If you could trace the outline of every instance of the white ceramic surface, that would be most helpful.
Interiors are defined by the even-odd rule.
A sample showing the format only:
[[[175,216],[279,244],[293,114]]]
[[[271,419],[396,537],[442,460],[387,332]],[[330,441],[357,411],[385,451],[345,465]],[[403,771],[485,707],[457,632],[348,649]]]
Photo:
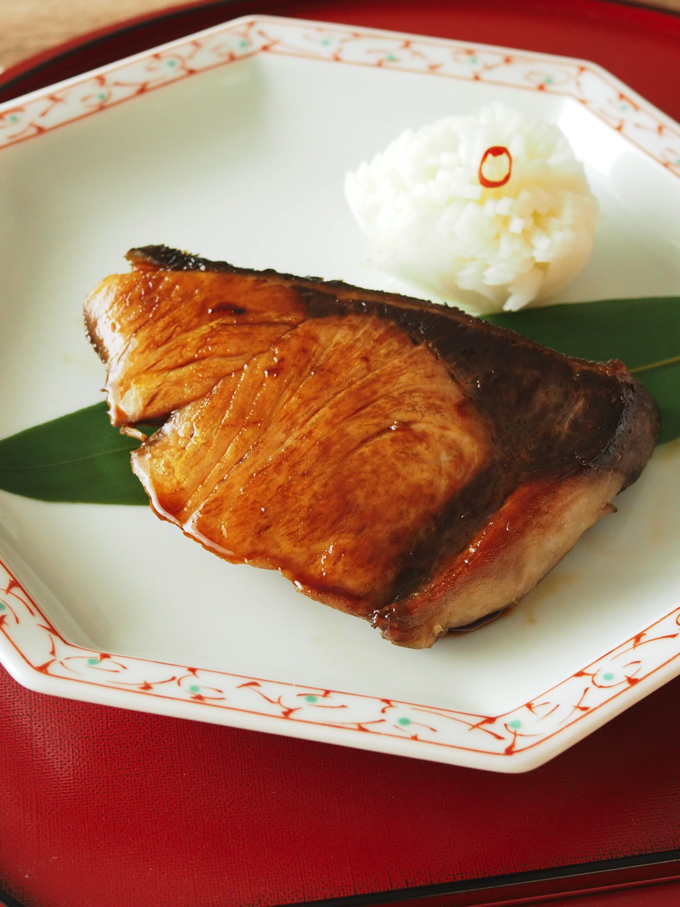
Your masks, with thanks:
[[[130,246],[163,243],[243,266],[336,278],[379,289],[398,289],[395,281],[361,266],[367,251],[343,198],[343,176],[408,126],[417,127],[444,115],[467,113],[496,98],[562,126],[582,160],[603,213],[593,260],[557,301],[680,293],[680,127],[594,64],[525,52],[269,17],[248,17],[0,106],[0,437],[97,402],[104,370],[84,335],[81,308],[86,292],[105,275],[124,268],[123,255]],[[46,693],[492,770],[520,772],[541,764],[680,672],[679,442],[660,447],[640,481],[618,498],[619,513],[600,522],[512,614],[475,633],[449,637],[427,652],[393,648],[367,625],[302,597],[277,574],[223,563],[142,508],[49,504],[0,493],[0,660],[19,682]]]

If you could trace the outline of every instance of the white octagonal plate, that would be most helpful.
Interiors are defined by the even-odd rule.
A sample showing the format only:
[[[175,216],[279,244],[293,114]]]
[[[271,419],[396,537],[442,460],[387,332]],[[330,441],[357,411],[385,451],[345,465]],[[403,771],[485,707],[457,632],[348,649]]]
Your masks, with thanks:
[[[597,65],[584,61],[364,29],[258,16],[242,18],[0,106],[0,438],[98,401],[104,369],[84,336],[81,309],[86,292],[105,275],[122,269],[124,253],[132,246],[163,243],[242,266],[337,278],[378,289],[396,289],[394,282],[361,266],[367,251],[343,200],[343,176],[408,126],[417,127],[446,115],[469,113],[495,98],[562,126],[582,161],[603,213],[593,260],[557,301],[680,293],[680,128]],[[618,498],[619,512],[590,530],[562,563],[509,616],[475,633],[451,636],[425,652],[387,645],[369,625],[301,597],[279,574],[223,563],[142,507],[49,504],[0,492],[0,659],[17,681],[44,693],[498,771],[525,771],[548,760],[680,672],[679,444],[659,447],[641,480]]]

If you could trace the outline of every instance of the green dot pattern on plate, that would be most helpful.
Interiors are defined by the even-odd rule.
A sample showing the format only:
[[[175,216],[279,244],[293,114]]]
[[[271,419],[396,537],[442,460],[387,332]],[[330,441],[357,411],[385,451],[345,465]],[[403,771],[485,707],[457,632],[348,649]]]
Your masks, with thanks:
[[[321,40],[321,44],[324,46],[326,46],[330,45],[331,41],[327,38],[325,38]]]
[[[315,695],[305,695],[304,700],[309,703],[313,703],[317,702],[318,697]]]
[[[3,611],[7,609],[8,607],[5,602],[1,602],[0,600],[0,611]]]
[[[243,48],[247,48],[249,45],[248,41],[244,39],[241,39],[239,43],[239,47]]]
[[[514,719],[508,723],[508,726],[513,729],[517,729],[521,728],[522,724],[520,720]]]
[[[606,672],[608,673],[603,674],[603,679],[606,681],[610,681],[614,679],[614,674],[610,672]]]
[[[472,64],[477,64],[478,62],[478,58],[475,56],[471,56],[469,62]]]
[[[397,59],[397,57],[392,54],[388,54],[385,59],[390,62],[395,62]]]
[[[100,659],[95,657],[91,657],[87,659],[87,664],[91,666],[94,666],[99,664],[100,663]]]
[[[552,84],[553,82],[554,81],[552,77],[548,76],[546,76],[544,80],[544,83],[547,84]]]
[[[165,62],[167,62],[167,66],[172,67],[176,67],[177,65],[177,61],[173,59],[170,59]]]
[[[402,717],[397,720],[398,725],[407,726],[411,724],[411,720],[407,717]]]
[[[101,101],[107,100],[106,99],[107,95],[103,92],[101,92],[97,94],[97,99]]]
[[[198,685],[193,684],[188,687],[189,692],[194,693],[199,693],[201,688],[199,685]]]
[[[8,121],[13,123],[18,122],[19,118],[17,115],[13,114],[8,116]]]

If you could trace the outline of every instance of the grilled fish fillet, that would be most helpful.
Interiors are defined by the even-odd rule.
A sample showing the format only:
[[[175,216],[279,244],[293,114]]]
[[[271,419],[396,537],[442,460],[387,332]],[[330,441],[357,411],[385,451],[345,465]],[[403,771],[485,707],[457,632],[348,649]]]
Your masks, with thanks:
[[[132,464],[157,514],[226,560],[279,570],[306,595],[371,622],[395,645],[427,648],[450,629],[467,625],[522,599],[566,554],[584,531],[612,509],[611,498],[637,478],[654,448],[659,414],[651,397],[618,360],[602,364],[569,358],[456,310],[397,295],[365,290],[343,283],[242,269],[157,246],[130,250],[131,272],[107,277],[91,294],[84,309],[89,336],[108,370],[107,389],[112,424],[124,427],[159,419],[163,426],[132,454]]]

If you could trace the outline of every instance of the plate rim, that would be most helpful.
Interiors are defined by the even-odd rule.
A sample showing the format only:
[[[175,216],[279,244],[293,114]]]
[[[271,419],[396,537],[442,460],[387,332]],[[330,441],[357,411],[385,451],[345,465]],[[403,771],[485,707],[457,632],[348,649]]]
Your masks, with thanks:
[[[0,559],[7,581],[0,591],[0,660],[17,681],[36,691],[113,705],[455,764],[506,772],[524,772],[541,765],[680,673],[680,639],[672,647],[667,640],[680,638],[680,605],[630,638],[517,709],[495,716],[482,716],[420,704],[340,692],[97,651],[71,644],[57,631],[17,577],[17,572]],[[193,74],[267,51],[341,63],[355,62],[334,55],[332,39],[323,37],[314,54],[307,53],[308,32],[346,36],[343,52],[358,38],[384,42],[384,56],[357,63],[423,73],[423,48],[452,51],[489,62],[496,54],[496,68],[533,60],[563,68],[569,91],[553,88],[550,80],[515,87],[573,97],[587,105],[579,79],[586,72],[607,86],[627,109],[619,111],[620,122],[591,107],[592,112],[676,177],[680,177],[680,126],[598,64],[576,58],[379,29],[276,16],[251,14],[212,26],[0,104],[0,151]],[[205,49],[213,38],[230,34],[239,46],[229,46],[227,55],[197,69],[181,63],[169,68],[162,77],[123,97],[113,97],[105,75],[151,61],[167,64],[181,47]],[[414,732],[415,726],[426,726],[398,710],[427,715],[431,723],[453,721],[496,741],[493,748],[481,749],[434,739],[440,728]],[[217,705],[200,692],[204,685],[185,681],[206,676],[242,680],[235,697],[262,696],[257,708],[220,705],[216,713],[205,707]],[[178,693],[171,697],[158,694],[149,680],[137,681],[137,691],[118,678],[111,679],[114,663],[123,671],[141,665],[185,672],[180,681],[173,677]],[[358,708],[357,701],[371,700],[384,717],[368,722],[315,721],[295,714],[329,708]],[[634,672],[618,677],[601,666],[655,641],[665,641],[665,646],[650,647],[661,654],[653,657],[645,648],[646,666],[640,660]],[[546,697],[574,683],[586,686],[568,717],[560,717]],[[407,58],[417,46],[419,68],[401,66],[390,52],[396,40]],[[678,143],[673,162],[664,158],[662,141],[671,134]],[[287,49],[271,39],[277,28],[299,41]],[[433,75],[482,81],[483,71],[465,75],[434,71]],[[252,43],[251,36],[260,24],[270,29],[265,41]],[[95,99],[76,90],[88,85],[102,88]],[[55,99],[62,101],[61,118],[50,117]],[[28,657],[26,646],[36,648],[47,660]],[[595,706],[582,704],[589,693],[601,699]],[[391,723],[391,730],[365,726]],[[77,96],[69,109],[68,92]],[[661,636],[647,635],[657,627]],[[640,146],[640,136],[647,139],[646,147]],[[282,697],[294,698],[282,705]],[[657,127],[649,129],[650,117]]]
[[[115,71],[199,40],[257,22],[287,25],[293,28],[311,28],[321,31],[337,31],[357,37],[404,40],[411,45],[422,44],[431,48],[454,47],[473,52],[477,50],[502,56],[511,55],[517,60],[559,63],[574,68],[576,77],[588,72],[614,92],[624,108],[617,112],[618,119],[598,108],[596,103],[574,90],[577,85],[568,85],[562,90],[548,83],[522,84],[489,80],[476,73],[471,77],[459,74],[443,73],[444,77],[495,84],[575,98],[589,108],[590,112],[674,175],[680,177],[680,124],[599,64],[579,57],[564,56],[485,43],[433,37],[390,30],[265,14],[247,14],[145,50],[0,103],[0,151],[4,148],[84,117],[89,116],[130,99],[126,96],[118,100],[105,99],[74,117],[66,117],[66,104],[60,111],[65,115],[58,121],[26,124],[37,126],[37,130],[20,136],[7,120],[28,104],[59,93]],[[292,53],[261,45],[249,53],[245,53],[204,68],[200,71],[263,52],[271,52],[320,60],[329,60],[329,54]],[[396,61],[373,60],[358,64],[387,68],[384,63],[394,63],[388,68],[402,71],[422,73],[422,69],[394,65]],[[674,137],[676,144],[672,161],[665,159],[662,141],[669,135]],[[194,70],[144,89],[150,92],[199,71]],[[653,122],[652,129],[648,120],[636,122],[635,113],[646,113]],[[356,62],[337,58],[334,62],[351,63]]]

